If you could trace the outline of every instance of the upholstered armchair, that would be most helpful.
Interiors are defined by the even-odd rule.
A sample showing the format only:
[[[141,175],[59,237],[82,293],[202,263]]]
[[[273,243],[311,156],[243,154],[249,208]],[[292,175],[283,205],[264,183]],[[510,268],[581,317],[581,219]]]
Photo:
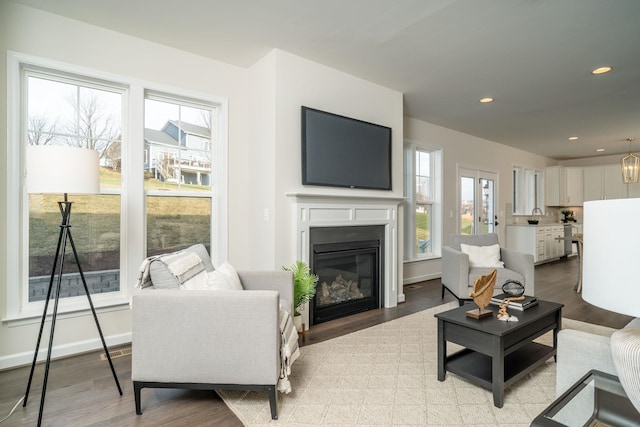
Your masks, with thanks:
[[[293,289],[293,277],[290,271],[236,272],[243,290],[215,290],[195,288],[185,291],[184,282],[171,284],[172,275],[167,273],[167,266],[176,259],[170,255],[162,259],[154,259],[142,269],[148,272],[148,278],[139,280],[140,291],[133,296],[132,307],[133,326],[132,345],[132,374],[136,412],[142,415],[141,392],[142,388],[181,388],[205,390],[228,389],[267,391],[273,420],[278,418],[277,391],[282,377],[282,349],[281,307],[292,313]],[[202,263],[183,264],[190,277],[194,277],[194,269],[203,268],[211,273],[214,269],[206,250],[200,245],[184,250],[180,254],[193,253],[201,257]],[[297,352],[297,334],[291,325],[294,336]]]
[[[498,270],[494,294],[502,293],[502,285],[509,280],[515,280],[524,285],[526,295],[534,296],[534,266],[533,255],[519,252],[499,246],[498,236],[494,233],[477,235],[451,235],[451,246],[442,247],[442,298],[446,289],[453,294],[461,305],[466,301],[471,301],[469,294],[476,278],[489,273],[494,269]]]

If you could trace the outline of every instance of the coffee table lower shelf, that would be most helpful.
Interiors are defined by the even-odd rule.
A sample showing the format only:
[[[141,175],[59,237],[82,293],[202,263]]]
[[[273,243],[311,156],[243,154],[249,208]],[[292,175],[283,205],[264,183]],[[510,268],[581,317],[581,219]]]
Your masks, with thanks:
[[[492,381],[492,357],[469,349],[463,349],[447,357],[446,362],[446,371],[453,373],[469,380],[473,383],[487,389],[492,390],[493,386]],[[507,387],[514,383],[544,363],[548,359],[556,354],[556,349],[536,342],[531,342],[516,350],[504,357],[504,386]]]

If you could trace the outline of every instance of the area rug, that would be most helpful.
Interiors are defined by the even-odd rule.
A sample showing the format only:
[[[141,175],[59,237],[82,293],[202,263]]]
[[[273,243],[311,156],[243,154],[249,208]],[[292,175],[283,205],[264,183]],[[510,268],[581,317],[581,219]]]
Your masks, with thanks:
[[[290,394],[279,394],[279,420],[271,420],[267,395],[262,392],[218,391],[224,401],[246,426],[417,426],[527,426],[555,397],[555,365],[553,358],[506,390],[504,408],[495,408],[491,391],[476,386],[454,374],[448,373],[444,382],[437,381],[437,322],[433,314],[458,306],[455,302],[429,309],[340,337],[301,348],[301,357],[294,364],[290,378],[293,390]],[[606,335],[612,333],[612,329],[563,318],[563,327],[590,331]],[[549,332],[537,340],[551,345],[553,336]],[[448,343],[448,351],[455,351],[460,348]]]

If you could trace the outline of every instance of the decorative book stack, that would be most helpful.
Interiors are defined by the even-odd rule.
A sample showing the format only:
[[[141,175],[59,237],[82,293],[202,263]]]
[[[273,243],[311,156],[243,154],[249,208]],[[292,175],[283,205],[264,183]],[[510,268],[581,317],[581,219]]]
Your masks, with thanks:
[[[524,296],[524,300],[514,301],[509,301],[508,308],[522,311],[534,306],[538,304],[538,298],[531,296]],[[511,298],[514,296],[503,293],[501,294],[491,297],[490,304],[497,305],[499,306],[505,298]]]

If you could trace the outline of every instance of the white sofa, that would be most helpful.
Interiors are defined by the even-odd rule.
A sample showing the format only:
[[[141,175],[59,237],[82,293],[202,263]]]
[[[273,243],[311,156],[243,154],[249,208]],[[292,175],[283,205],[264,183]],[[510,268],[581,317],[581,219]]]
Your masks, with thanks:
[[[277,419],[277,387],[281,372],[281,334],[279,324],[280,304],[292,312],[293,290],[293,275],[288,271],[244,272],[238,271],[243,290],[177,290],[166,281],[161,284],[162,289],[147,285],[133,297],[132,373],[137,415],[142,414],[141,388],[227,389],[262,390],[268,393],[272,419]],[[189,249],[202,257],[206,269],[213,269],[206,249],[200,245]],[[161,262],[155,266],[151,265],[151,285],[156,272],[156,278],[167,279]]]
[[[558,341],[556,373],[556,396],[559,396],[589,371],[594,369],[614,375],[618,375],[616,371],[612,357],[610,342],[612,338],[576,330],[564,329],[558,333]],[[624,327],[640,327],[640,318],[636,318]]]

